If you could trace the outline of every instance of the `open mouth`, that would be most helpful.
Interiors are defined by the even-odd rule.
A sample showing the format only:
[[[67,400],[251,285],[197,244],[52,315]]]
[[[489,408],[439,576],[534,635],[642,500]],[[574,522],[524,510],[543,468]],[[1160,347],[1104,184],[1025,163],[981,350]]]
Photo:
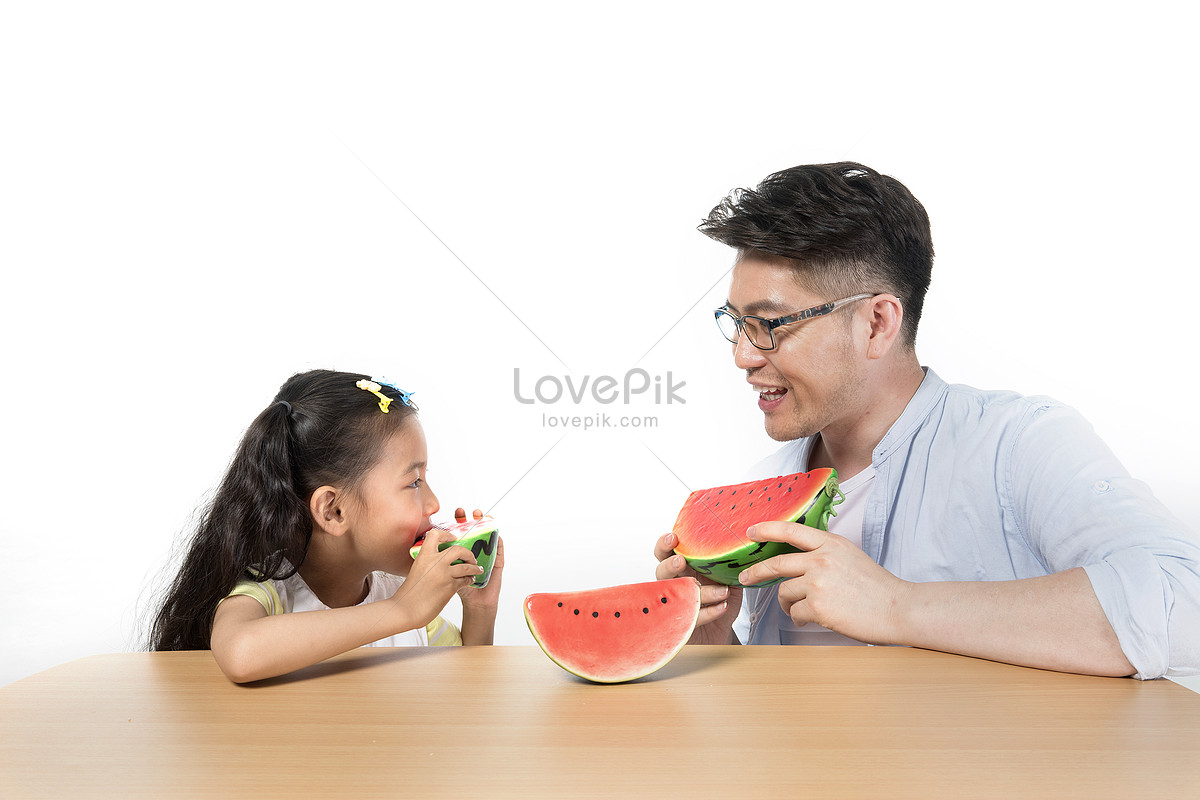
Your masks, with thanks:
[[[761,400],[767,402],[775,401],[781,399],[787,393],[787,389],[779,387],[773,387],[761,388],[755,387]]]

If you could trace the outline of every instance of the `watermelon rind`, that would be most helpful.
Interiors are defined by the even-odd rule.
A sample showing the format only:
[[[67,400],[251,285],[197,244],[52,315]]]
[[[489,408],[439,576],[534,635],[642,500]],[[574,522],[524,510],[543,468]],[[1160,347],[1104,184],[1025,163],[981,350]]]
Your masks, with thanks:
[[[525,619],[533,638],[546,655],[562,669],[588,681],[604,684],[628,682],[652,674],[670,662],[692,635],[700,611],[700,585],[694,578],[686,577],[645,583],[621,585],[589,590],[530,594],[524,602]]]
[[[675,549],[676,553],[683,555],[688,565],[698,574],[718,583],[741,588],[739,576],[748,567],[779,555],[803,552],[790,544],[778,542],[757,542],[746,539],[741,545],[722,553],[701,556],[689,553],[681,535],[681,544]],[[829,516],[837,514],[832,508],[844,498],[838,487],[836,472],[830,468],[823,488],[813,502],[782,521],[796,522],[821,530],[827,530]],[[782,577],[754,584],[755,587],[770,586],[786,579]],[[779,478],[762,481],[768,483]]]
[[[435,527],[449,532],[459,538],[439,544],[438,551],[443,551],[454,545],[460,545],[472,551],[478,565],[484,568],[484,572],[472,582],[471,586],[475,588],[483,588],[489,583],[497,552],[497,543],[499,535],[499,529],[494,519],[488,515],[481,519],[462,522],[435,524]],[[410,554],[415,560],[420,550],[423,539],[410,548]]]

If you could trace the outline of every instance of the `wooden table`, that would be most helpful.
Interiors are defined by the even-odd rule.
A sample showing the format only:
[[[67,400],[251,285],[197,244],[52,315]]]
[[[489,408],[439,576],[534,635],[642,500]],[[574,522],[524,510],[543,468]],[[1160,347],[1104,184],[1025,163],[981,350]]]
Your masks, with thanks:
[[[907,648],[689,646],[660,672],[628,685],[592,685],[563,672],[535,647],[361,649],[284,678],[239,687],[225,680],[207,652],[99,655],[53,668],[0,689],[0,798],[133,797],[282,798],[417,798],[913,797],[1200,798],[1200,696],[1172,683],[1072,676]]]

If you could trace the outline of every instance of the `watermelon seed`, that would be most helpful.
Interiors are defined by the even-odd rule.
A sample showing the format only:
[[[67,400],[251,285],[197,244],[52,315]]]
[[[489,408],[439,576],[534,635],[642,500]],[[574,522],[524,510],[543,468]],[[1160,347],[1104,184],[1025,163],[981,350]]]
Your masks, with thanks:
[[[666,604],[668,601],[666,597],[662,597],[664,598],[661,598],[661,603]]]
[[[620,612],[618,611],[616,612],[614,612],[614,616],[618,618],[620,617]]]
[[[644,614],[648,614],[649,609],[646,607],[645,607],[642,609]]]
[[[563,607],[563,603],[561,602],[560,602],[557,604],[559,608]]]
[[[733,490],[731,493],[731,495],[734,494],[736,494],[736,490]]]
[[[577,615],[580,613],[579,610],[580,609],[575,609],[574,612],[575,615]]]
[[[598,612],[592,612],[593,619],[598,617]]]

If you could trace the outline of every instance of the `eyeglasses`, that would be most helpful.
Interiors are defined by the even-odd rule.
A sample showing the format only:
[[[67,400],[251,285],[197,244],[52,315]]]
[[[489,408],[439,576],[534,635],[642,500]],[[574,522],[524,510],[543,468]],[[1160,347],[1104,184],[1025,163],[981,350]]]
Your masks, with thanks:
[[[726,305],[714,312],[717,324],[723,336],[732,343],[736,344],[740,333],[744,332],[753,346],[760,350],[767,351],[774,349],[776,345],[773,332],[777,328],[827,315],[852,302],[876,296],[869,293],[864,293],[823,304],[786,316],[773,319],[767,319],[752,315],[738,316],[732,313]]]

